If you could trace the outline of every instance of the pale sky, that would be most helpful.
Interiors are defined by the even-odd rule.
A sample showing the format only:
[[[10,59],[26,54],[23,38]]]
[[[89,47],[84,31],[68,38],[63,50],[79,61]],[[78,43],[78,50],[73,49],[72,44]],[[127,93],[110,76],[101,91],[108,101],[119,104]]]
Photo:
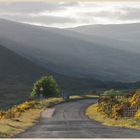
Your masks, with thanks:
[[[42,1],[36,0],[24,0],[0,0],[0,18],[3,18],[17,21],[27,23],[44,26],[53,27],[65,28],[69,27],[73,27],[82,25],[97,24],[116,24],[133,23],[140,22],[140,1],[134,1],[128,2],[127,0],[121,1],[113,1],[97,0],[99,1],[93,0],[60,0],[40,0]]]

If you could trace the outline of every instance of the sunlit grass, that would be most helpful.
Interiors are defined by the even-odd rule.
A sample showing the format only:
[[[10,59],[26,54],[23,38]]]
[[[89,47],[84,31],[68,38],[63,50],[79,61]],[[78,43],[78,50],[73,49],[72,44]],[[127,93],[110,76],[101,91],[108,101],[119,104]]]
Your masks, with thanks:
[[[37,120],[40,116],[40,111],[41,113],[42,109],[31,109],[27,111],[22,114],[19,118],[9,119],[4,119],[0,120],[0,135],[1,139],[3,137],[13,137],[14,135],[19,133],[23,131],[27,128],[33,125]]]
[[[90,95],[80,95],[70,96],[70,99],[75,99],[73,100],[80,99],[98,99],[100,97],[98,95],[94,95],[90,94],[92,95],[88,94]]]
[[[129,128],[140,129],[140,120],[137,120],[133,118],[122,118],[117,120],[110,118],[107,117],[103,114],[97,111],[97,104],[95,104],[90,106],[89,106],[86,111],[86,114],[90,119],[100,122],[105,125],[110,126],[124,127]]]

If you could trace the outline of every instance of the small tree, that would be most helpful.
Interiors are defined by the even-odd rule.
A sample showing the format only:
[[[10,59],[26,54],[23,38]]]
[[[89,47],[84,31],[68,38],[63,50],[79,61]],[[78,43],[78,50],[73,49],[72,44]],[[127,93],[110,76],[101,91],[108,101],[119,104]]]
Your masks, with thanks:
[[[36,97],[40,97],[40,95],[41,95],[46,98],[46,97],[50,97],[57,96],[60,94],[60,91],[57,83],[53,76],[49,75],[49,76],[42,77],[41,79],[35,82],[32,90],[31,96],[33,97],[38,96]]]

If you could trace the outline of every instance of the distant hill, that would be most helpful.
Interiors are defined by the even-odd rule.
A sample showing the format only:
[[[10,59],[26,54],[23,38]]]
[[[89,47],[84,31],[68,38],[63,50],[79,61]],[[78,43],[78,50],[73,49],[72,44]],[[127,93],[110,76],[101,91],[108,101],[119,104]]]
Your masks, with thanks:
[[[113,47],[117,46],[119,50],[120,49],[130,50],[136,53],[139,53],[140,55],[140,38],[139,40],[140,32],[140,23],[135,23],[131,24],[119,24],[101,25],[89,25],[81,26],[74,28],[69,29],[77,32],[90,36],[89,38],[95,38],[93,37],[97,36],[102,38],[101,42],[105,43],[105,40],[108,45],[109,45],[109,42],[112,46]]]
[[[33,63],[17,54],[0,45],[0,108],[4,106],[5,108],[5,105],[10,106],[13,102],[14,100],[14,103],[23,101],[24,100],[28,97],[31,90],[32,85],[35,80],[46,73],[45,69],[42,68]]]
[[[40,78],[41,77],[45,75],[51,74],[55,77],[63,91],[64,92],[65,90],[69,91],[79,89],[88,89],[90,84],[89,83],[90,81],[92,86],[93,85],[91,81],[80,79],[72,77],[68,77],[51,72],[44,68],[19,55],[16,53],[0,45],[0,108],[7,108],[12,105],[18,103],[19,103],[27,99],[28,99],[30,93],[34,82]],[[98,84],[97,81],[96,84]],[[91,85],[90,88],[92,87]]]
[[[82,92],[86,92],[90,90],[94,90],[102,88],[135,88],[139,87],[140,82],[134,83],[128,83],[131,82],[140,81],[140,57],[139,40],[135,37],[139,35],[139,24],[134,24],[126,26],[120,25],[111,25],[105,26],[101,25],[95,26],[87,26],[70,29],[62,29],[41,27],[24,24],[1,19],[0,20],[0,108],[6,108],[12,105],[23,101],[28,98],[33,83],[42,76],[49,74],[54,75],[60,86],[63,92],[67,94]],[[136,36],[131,38],[131,33]]]
[[[48,70],[36,64],[25,58],[1,45],[0,46],[0,109],[3,108],[7,108],[11,106],[19,103],[28,99],[30,93],[34,82],[44,75],[52,74],[56,79],[60,86],[63,92],[67,94],[71,94],[72,92],[70,91],[79,91],[93,89],[91,88],[100,86],[99,87],[103,86],[101,82],[96,80],[82,79],[73,77],[69,77],[48,71]]]
[[[105,36],[99,36],[99,34],[93,35],[93,36],[82,33],[76,31],[53,28],[40,27],[24,24],[18,23],[1,19],[0,22],[0,41],[2,45],[23,56],[35,63],[43,67],[48,69],[49,71],[70,77],[79,78],[95,79],[105,81],[128,81],[126,82],[134,81],[138,81],[140,78],[140,60],[139,62],[140,56],[138,52],[131,48],[135,45],[123,40],[115,39],[114,38],[110,39],[108,34]],[[118,32],[124,31],[122,27],[118,25]],[[139,29],[139,25],[135,26],[135,30]],[[124,47],[124,45],[126,49],[120,49]]]
[[[73,30],[81,32],[92,35],[98,35],[102,36],[109,37],[122,40],[125,40],[130,41],[127,39],[134,40],[139,40],[138,36],[140,35],[140,23],[133,23],[129,24],[116,24],[100,25],[89,25],[81,26],[74,28],[70,28]]]

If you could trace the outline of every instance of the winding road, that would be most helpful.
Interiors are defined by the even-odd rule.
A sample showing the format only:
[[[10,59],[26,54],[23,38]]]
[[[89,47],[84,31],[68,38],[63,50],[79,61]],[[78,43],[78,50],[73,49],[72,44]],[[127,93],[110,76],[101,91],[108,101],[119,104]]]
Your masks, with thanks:
[[[60,104],[55,106],[53,110],[55,109],[54,113],[53,113],[52,117],[46,117],[42,115],[39,122],[35,125],[24,132],[16,136],[18,138],[140,138],[140,130],[138,130],[123,128],[115,127],[105,126],[98,122],[90,120],[84,115],[85,109],[86,107],[92,103],[96,103],[98,101],[91,99],[85,99],[87,100],[82,100],[65,103]]]

